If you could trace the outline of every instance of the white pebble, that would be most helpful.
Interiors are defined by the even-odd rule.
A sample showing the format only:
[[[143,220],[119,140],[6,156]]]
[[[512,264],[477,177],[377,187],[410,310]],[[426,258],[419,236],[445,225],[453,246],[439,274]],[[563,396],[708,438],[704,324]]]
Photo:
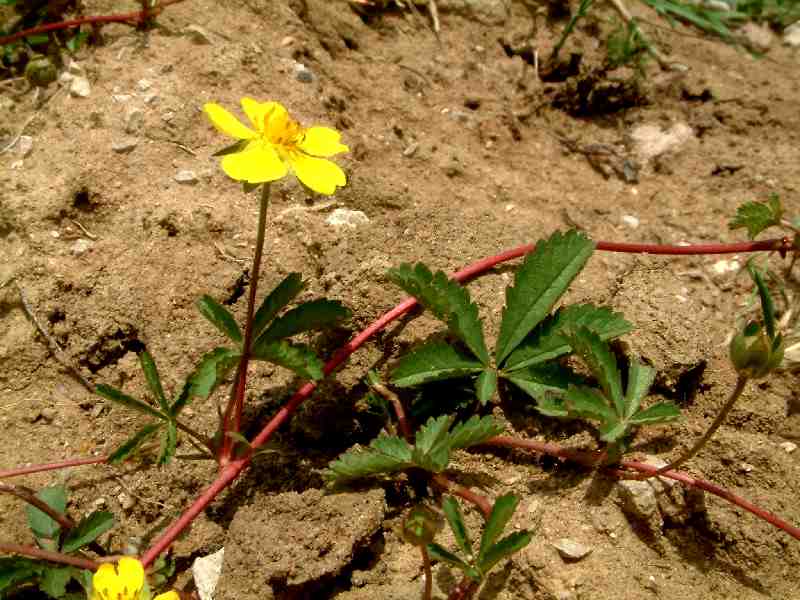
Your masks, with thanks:
[[[797,448],[797,444],[794,443],[790,441],[787,441],[780,444],[779,445],[779,446],[782,450],[788,454],[790,454],[794,452]]]
[[[640,220],[636,217],[632,215],[623,215],[621,218],[624,224],[634,229],[638,228],[640,224]]]
[[[336,208],[329,216],[326,220],[327,224],[337,227],[345,226],[351,228],[355,228],[360,225],[369,223],[371,221],[364,212],[357,210],[353,210],[341,208]]]
[[[179,170],[174,177],[175,181],[182,184],[194,184],[198,182],[198,178],[194,171],[188,170]]]
[[[70,94],[74,97],[78,97],[85,98],[90,96],[91,90],[91,86],[87,78],[80,76],[75,76],[70,85]]]

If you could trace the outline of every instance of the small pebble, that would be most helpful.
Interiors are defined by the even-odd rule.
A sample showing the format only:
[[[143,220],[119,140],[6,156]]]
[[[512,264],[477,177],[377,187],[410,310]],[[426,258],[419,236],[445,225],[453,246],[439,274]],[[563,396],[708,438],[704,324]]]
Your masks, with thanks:
[[[139,132],[144,126],[144,113],[141,109],[135,108],[128,109],[125,119],[125,133],[132,134]]]
[[[80,238],[73,243],[70,248],[70,253],[75,256],[79,256],[83,254],[89,250],[93,245],[93,243],[90,239]]]
[[[74,97],[86,98],[90,96],[91,90],[91,86],[87,78],[80,76],[75,76],[70,84],[70,94]]]
[[[640,224],[640,220],[636,217],[632,215],[622,215],[621,219],[625,225],[629,226],[630,228],[634,229],[638,228]]]
[[[27,158],[31,153],[33,149],[33,138],[30,136],[24,135],[19,137],[19,139],[16,145],[16,149],[17,153],[23,158]]]
[[[719,275],[723,275],[727,273],[734,272],[738,272],[741,268],[739,261],[734,259],[730,260],[723,259],[718,261],[711,265],[711,269],[715,274]]]
[[[310,83],[314,81],[314,76],[311,70],[307,68],[304,64],[300,63],[295,63],[294,68],[295,73],[295,77],[299,82],[306,83]]]
[[[119,103],[126,103],[132,99],[132,96],[129,94],[112,94],[112,97],[111,95],[113,101]]]
[[[105,498],[103,497],[97,497],[99,498],[95,499],[92,503],[95,507],[100,508],[106,506],[107,502]]]
[[[134,507],[136,503],[135,499],[125,492],[121,492],[117,497],[118,502],[119,501],[120,505],[124,511],[129,511]]]
[[[330,214],[326,220],[326,223],[335,227],[344,227],[355,228],[360,225],[369,223],[371,221],[364,212],[357,210],[353,210],[341,208],[337,208]]]
[[[179,183],[189,185],[196,184],[198,180],[197,176],[194,171],[188,170],[179,170],[174,177],[174,180]]]
[[[222,569],[224,557],[224,547],[216,552],[207,556],[196,558],[192,566],[192,573],[198,594],[201,600],[212,600]]]
[[[285,36],[285,37],[281,39],[280,44],[281,47],[287,47],[291,45],[295,42],[295,38],[291,36]]]
[[[592,548],[575,541],[568,538],[562,538],[557,540],[552,544],[563,558],[569,560],[579,560],[585,557],[592,552]]]
[[[794,452],[797,448],[797,444],[794,443],[790,441],[787,441],[780,444],[779,445],[779,446],[782,450],[788,454],[790,454]]]
[[[138,140],[132,138],[124,140],[117,141],[112,143],[112,150],[117,153],[123,154],[128,153],[135,149],[138,144]]]
[[[415,154],[418,149],[419,145],[417,142],[412,142],[403,150],[402,155],[405,157],[411,157]]]
[[[212,43],[212,39],[207,31],[201,27],[196,25],[190,25],[184,29],[184,34],[190,37],[193,42],[200,45],[208,45]]]
[[[137,87],[141,92],[145,92],[149,90],[152,86],[152,82],[146,79],[140,79],[137,83]]]
[[[748,473],[752,472],[755,468],[754,466],[748,463],[744,462],[742,462],[739,467],[739,471],[743,473]]]
[[[158,99],[159,98],[158,94],[152,92],[144,95],[143,99],[145,104],[151,105],[155,103]]]

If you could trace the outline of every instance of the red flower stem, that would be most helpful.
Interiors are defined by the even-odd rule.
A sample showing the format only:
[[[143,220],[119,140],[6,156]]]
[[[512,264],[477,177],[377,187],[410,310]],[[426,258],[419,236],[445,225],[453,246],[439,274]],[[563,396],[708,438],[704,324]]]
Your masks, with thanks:
[[[100,563],[95,561],[75,556],[44,550],[37,547],[6,542],[0,542],[0,553],[20,555],[61,564],[65,564],[92,571],[96,571],[99,567]]]
[[[26,487],[0,482],[0,493],[7,493],[16,496],[46,514],[60,525],[64,530],[69,530],[75,527],[74,521],[64,514],[51,507],[45,502],[36,496],[34,491]]]
[[[143,563],[147,566],[158,557],[191,522],[237,474],[249,464],[252,454],[227,465],[207,490],[202,493],[179,519],[157,539],[143,557]],[[786,247],[784,238],[748,243],[691,245],[687,246],[671,246],[624,244],[600,241],[596,243],[597,249],[608,251],[657,253],[670,254],[739,253],[778,249]],[[408,298],[375,321],[336,352],[323,369],[325,377],[336,370],[354,352],[375,334],[417,305],[416,298]],[[289,418],[302,402],[310,396],[316,386],[316,382],[306,382],[273,417],[251,442],[251,449],[255,450],[268,441],[272,434]],[[453,279],[462,282],[486,271],[503,262],[517,258],[533,250],[536,244],[527,244],[476,262],[453,275]],[[219,483],[224,475],[225,484]]]
[[[442,490],[458,496],[467,501],[475,505],[481,512],[486,520],[492,513],[492,505],[487,498],[475,492],[468,488],[462,486],[451,481],[441,473],[433,474],[432,481]]]
[[[796,539],[800,540],[800,529],[784,521],[775,515],[753,504],[728,490],[707,481],[695,478],[685,473],[671,470],[662,473],[658,476],[670,478],[685,485],[706,491],[724,499],[764,520],[787,533]],[[566,449],[552,443],[521,439],[504,436],[498,436],[487,440],[486,445],[529,450],[542,454],[546,454],[573,461],[588,467],[593,468],[602,465],[605,459],[605,453],[599,452],[590,452]],[[622,460],[618,465],[624,468],[653,475],[659,472],[659,467],[638,461]],[[622,478],[626,477],[625,471],[612,468],[611,473]]]
[[[57,470],[85,465],[106,463],[108,456],[101,456],[103,457],[70,459],[64,461],[21,467],[0,471],[0,479],[5,479],[29,474]]]
[[[423,567],[425,580],[424,589],[422,595],[422,600],[432,600],[432,575],[430,558],[425,545],[418,546],[421,551],[423,562]]]
[[[222,447],[219,458],[220,465],[224,466],[231,460],[236,440],[227,433],[241,432],[241,419],[246,391],[247,373],[251,351],[253,332],[253,318],[255,309],[256,295],[265,239],[266,217],[269,205],[270,182],[262,184],[257,231],[257,237],[250,278],[247,311],[241,359],[236,374],[235,391],[226,409],[223,424],[223,438]]]
[[[125,23],[133,22],[138,24],[161,13],[166,6],[184,1],[182,0],[161,0],[157,6],[143,10],[120,14],[83,17],[72,20],[38,26],[9,35],[0,37],[0,46],[10,43],[28,36],[77,27],[84,24],[100,24],[116,22]]]

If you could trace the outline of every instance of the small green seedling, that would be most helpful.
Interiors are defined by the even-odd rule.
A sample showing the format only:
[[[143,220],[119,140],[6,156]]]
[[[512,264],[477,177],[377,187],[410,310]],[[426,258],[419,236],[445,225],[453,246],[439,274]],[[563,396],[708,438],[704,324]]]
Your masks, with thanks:
[[[92,572],[72,566],[60,566],[44,561],[20,557],[1,557],[0,562],[0,597],[6,597],[11,591],[24,587],[36,587],[49,597],[64,600],[84,599],[91,588]],[[110,512],[97,510],[92,512],[72,527],[66,527],[35,506],[29,505],[26,512],[28,524],[37,545],[42,550],[80,557],[84,549],[96,543],[97,538],[114,526],[114,517]],[[56,513],[64,516],[67,504],[67,491],[64,485],[43,488],[36,496]],[[76,581],[85,591],[67,591],[71,580]]]
[[[426,548],[432,559],[445,562],[457,568],[474,581],[481,582],[498,562],[509,557],[529,544],[533,535],[526,531],[518,531],[498,540],[517,508],[519,498],[511,493],[498,498],[495,502],[491,513],[486,522],[477,553],[473,550],[473,545],[468,534],[457,500],[450,496],[445,497],[442,503],[442,508],[449,526],[453,532],[458,550],[453,553],[436,543],[429,543]]]
[[[147,352],[140,353],[139,360],[150,392],[157,402],[158,408],[146,401],[134,398],[110,386],[102,384],[95,388],[98,394],[112,401],[155,418],[159,421],[144,426],[111,454],[110,462],[121,462],[131,456],[144,442],[164,430],[157,464],[168,464],[175,452],[178,428],[187,433],[203,453],[211,457],[216,449],[214,443],[178,420],[180,413],[195,397],[208,398],[240,362],[243,343],[243,335],[234,317],[225,307],[206,294],[197,303],[200,313],[234,343],[234,347],[217,347],[204,355],[195,369],[186,380],[179,393],[171,402],[167,399],[154,361]],[[302,291],[304,285],[299,274],[291,273],[266,297],[254,316],[251,358],[284,367],[307,379],[318,380],[323,377],[323,363],[307,344],[294,343],[288,339],[298,334],[334,325],[349,316],[350,312],[338,302],[322,299],[305,302],[279,316],[280,312]]]
[[[383,435],[373,440],[367,448],[352,449],[342,455],[336,460],[330,463],[325,475],[329,481],[336,483],[372,476],[393,473],[413,468],[418,468],[429,472],[438,473],[444,471],[450,460],[452,450],[478,445],[502,432],[504,427],[490,416],[481,418],[474,416],[465,422],[459,423],[452,427],[454,416],[441,416],[437,418],[430,418],[426,424],[417,431],[413,446],[399,436]]]
[[[630,331],[633,327],[619,313],[589,304],[564,306],[551,314],[552,309],[585,265],[594,250],[592,241],[574,230],[564,234],[557,232],[547,239],[540,241],[517,270],[513,284],[507,288],[499,335],[492,356],[487,349],[481,320],[467,290],[441,272],[434,274],[423,264],[401,266],[389,272],[390,279],[414,297],[436,317],[447,325],[450,333],[458,341],[455,345],[442,341],[428,343],[401,358],[391,376],[392,383],[399,387],[415,386],[433,381],[474,376],[476,396],[482,405],[495,395],[499,378],[507,380],[539,402],[548,394],[565,394],[570,383],[579,383],[581,378],[556,360],[572,352],[571,332],[582,327],[594,332],[602,341],[612,339]]]

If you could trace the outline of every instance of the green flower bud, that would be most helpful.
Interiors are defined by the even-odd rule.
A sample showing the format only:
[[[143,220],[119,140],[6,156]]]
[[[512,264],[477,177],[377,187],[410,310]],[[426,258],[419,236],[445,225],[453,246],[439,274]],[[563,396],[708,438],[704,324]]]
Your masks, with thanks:
[[[441,519],[435,512],[423,507],[418,507],[411,510],[409,514],[403,522],[401,534],[404,540],[409,543],[416,546],[425,546],[433,541],[436,534],[442,527]]]
[[[763,378],[779,366],[783,358],[784,352],[784,343],[780,333],[772,340],[758,323],[751,322],[739,333],[732,339],[729,349],[731,360],[738,373],[742,376],[754,379]]]

